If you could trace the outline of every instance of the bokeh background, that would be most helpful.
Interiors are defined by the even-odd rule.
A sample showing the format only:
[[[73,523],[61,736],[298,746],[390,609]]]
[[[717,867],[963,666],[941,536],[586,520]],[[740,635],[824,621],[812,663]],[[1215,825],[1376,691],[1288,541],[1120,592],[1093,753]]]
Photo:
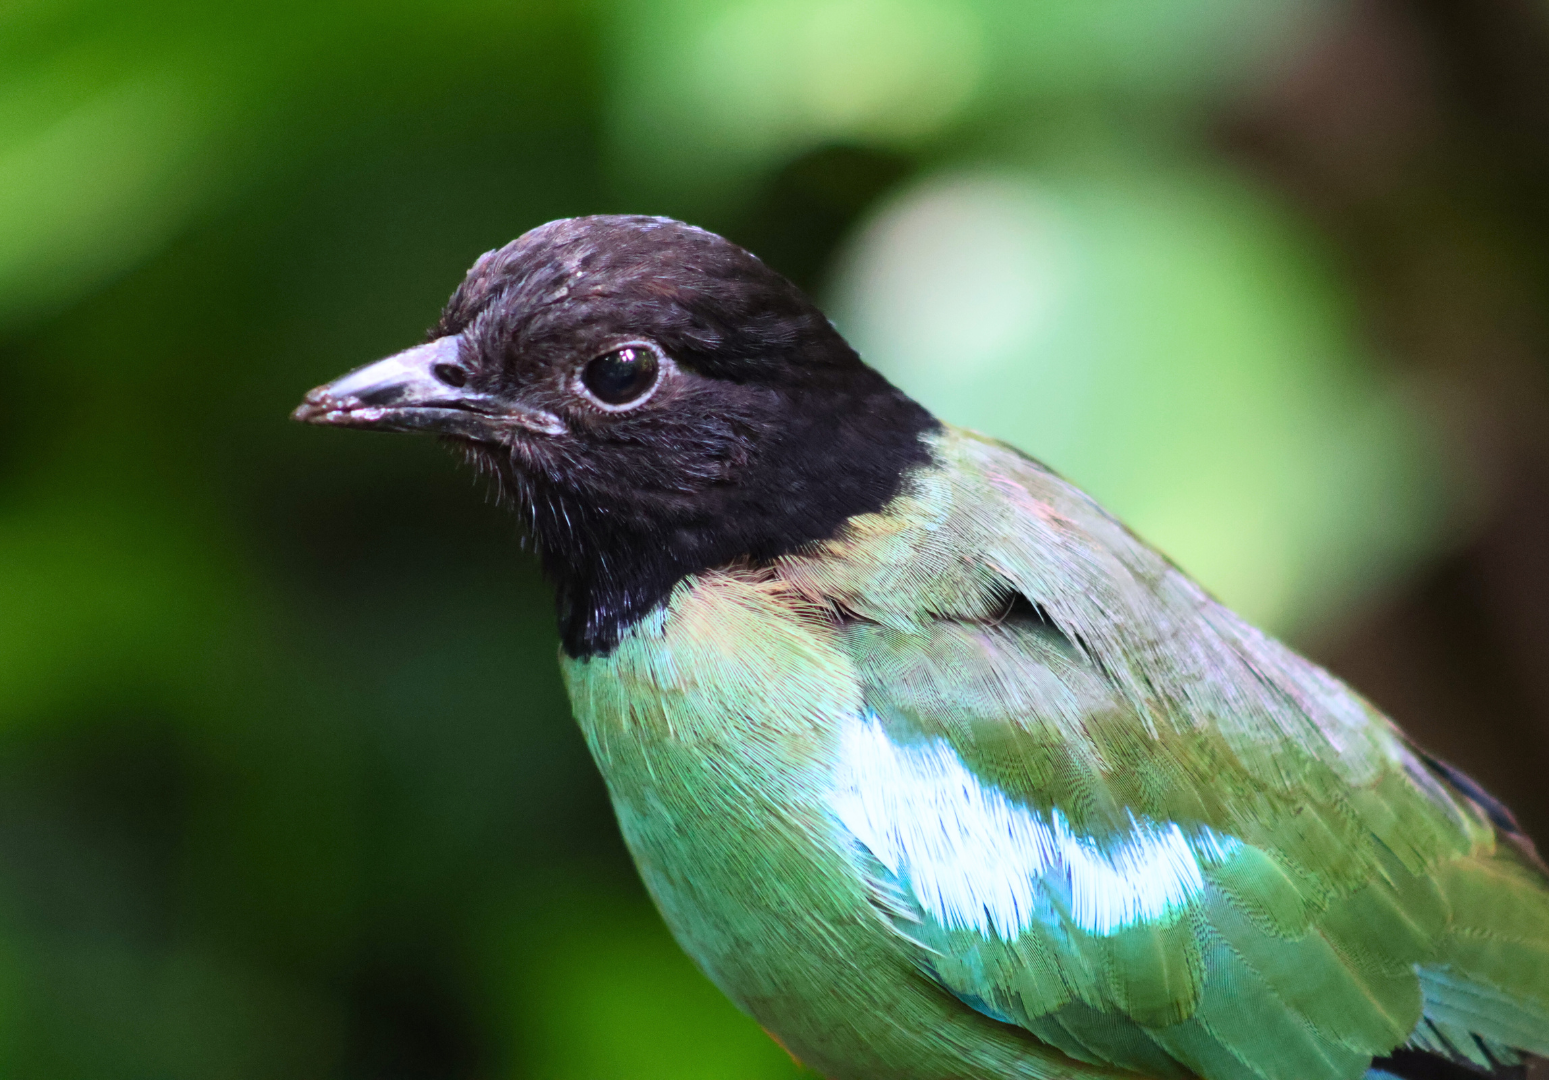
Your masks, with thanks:
[[[10,0],[0,5],[0,1076],[39,1079],[776,1080],[799,1072],[675,951],[638,886],[559,688],[549,598],[510,518],[433,442],[303,428],[285,418],[305,388],[418,339],[472,258],[547,219],[596,211],[664,212],[725,232],[816,293],[870,359],[946,418],[1011,439],[1086,486],[1229,602],[1353,680],[1421,739],[1514,802],[1531,831],[1549,832],[1549,7],[1531,0],[465,0]]]

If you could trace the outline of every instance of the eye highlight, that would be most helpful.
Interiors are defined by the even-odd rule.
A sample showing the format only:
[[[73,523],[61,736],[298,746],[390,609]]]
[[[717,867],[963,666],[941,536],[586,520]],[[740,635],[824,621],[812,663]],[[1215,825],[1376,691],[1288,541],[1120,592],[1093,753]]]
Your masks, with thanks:
[[[597,357],[588,362],[580,373],[580,384],[588,394],[605,407],[615,409],[639,402],[656,384],[659,373],[659,364],[656,353],[651,348],[641,345],[626,345]]]

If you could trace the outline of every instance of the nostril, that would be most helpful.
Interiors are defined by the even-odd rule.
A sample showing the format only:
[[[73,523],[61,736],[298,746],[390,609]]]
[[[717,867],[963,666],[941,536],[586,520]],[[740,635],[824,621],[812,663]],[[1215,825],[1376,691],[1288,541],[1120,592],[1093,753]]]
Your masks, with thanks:
[[[453,364],[441,363],[435,365],[432,369],[433,373],[437,379],[450,386],[456,388],[464,387],[468,380],[468,375],[465,370]]]

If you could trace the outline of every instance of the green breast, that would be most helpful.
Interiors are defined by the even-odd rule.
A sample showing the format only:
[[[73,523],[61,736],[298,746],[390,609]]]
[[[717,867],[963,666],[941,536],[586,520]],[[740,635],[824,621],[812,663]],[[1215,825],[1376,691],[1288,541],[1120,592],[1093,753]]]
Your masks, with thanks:
[[[615,651],[604,657],[561,661],[576,717],[608,785],[624,837],[666,922],[684,949],[731,999],[782,1040],[799,1058],[828,1077],[937,1080],[962,1073],[966,1063],[987,1075],[1013,1077],[1099,1076],[1103,1070],[1068,1071],[1067,1064],[1018,1031],[970,1012],[913,968],[868,892],[853,846],[838,828],[826,803],[838,719],[860,708],[856,677],[828,622],[753,576],[716,573],[683,584],[664,611],[636,626]]]

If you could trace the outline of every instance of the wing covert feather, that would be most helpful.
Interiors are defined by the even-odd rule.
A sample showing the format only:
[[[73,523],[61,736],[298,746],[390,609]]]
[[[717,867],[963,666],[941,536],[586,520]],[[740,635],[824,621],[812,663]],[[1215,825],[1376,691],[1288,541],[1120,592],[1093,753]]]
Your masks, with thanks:
[[[884,887],[913,907],[899,918],[900,940],[924,970],[976,1009],[1025,1028],[1073,1057],[1161,1077],[1195,1074],[1213,1080],[1347,1080],[1405,1041],[1465,1058],[1511,1060],[1509,1047],[1549,1053],[1549,898],[1540,870],[1500,849],[1489,814],[1464,790],[1433,773],[1385,717],[1330,675],[1240,621],[1075,489],[1014,450],[950,430],[937,447],[944,467],[921,476],[910,495],[810,554],[782,559],[778,574],[806,598],[842,613],[840,636],[860,684],[866,728],[884,739],[893,790],[877,806],[910,819],[880,840],[885,823],[857,827]],[[984,852],[1002,852],[1008,828],[1044,853],[955,868],[950,850],[984,821]],[[919,891],[943,871],[933,858],[985,891],[982,910]],[[1137,890],[1129,900],[1082,899],[1104,882]],[[937,838],[929,814],[964,817]],[[864,801],[873,779],[850,781],[847,798]],[[996,873],[1034,875],[1005,890]]]

